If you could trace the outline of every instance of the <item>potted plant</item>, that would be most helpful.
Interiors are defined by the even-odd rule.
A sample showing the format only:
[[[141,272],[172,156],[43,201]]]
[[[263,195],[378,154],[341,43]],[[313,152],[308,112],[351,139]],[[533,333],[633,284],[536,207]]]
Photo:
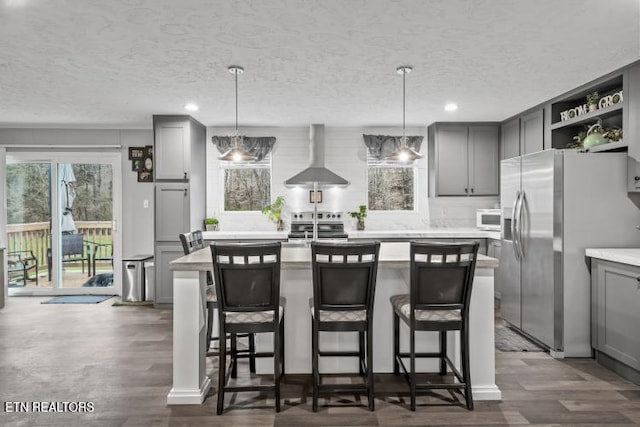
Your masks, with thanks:
[[[589,111],[595,111],[597,108],[599,98],[600,100],[599,92],[595,91],[591,93],[586,95],[586,98],[588,106]]]
[[[213,217],[209,217],[204,220],[205,231],[218,231],[219,223],[218,219]]]
[[[367,214],[367,209],[366,205],[360,205],[358,211],[353,211],[348,214],[353,218],[357,219],[357,230],[361,231],[365,229],[365,225],[364,218],[366,218]]]
[[[285,200],[283,196],[278,196],[275,201],[271,204],[266,206],[262,208],[262,213],[268,216],[268,219],[276,224],[277,231],[284,231],[284,223],[282,219],[282,214],[285,203]]]

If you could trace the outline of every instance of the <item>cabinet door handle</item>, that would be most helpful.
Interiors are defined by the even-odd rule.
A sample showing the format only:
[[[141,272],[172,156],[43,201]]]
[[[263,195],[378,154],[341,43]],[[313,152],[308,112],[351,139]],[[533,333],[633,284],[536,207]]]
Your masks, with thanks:
[[[473,194],[474,193],[474,189],[472,187],[471,189],[471,193]]]
[[[184,196],[187,197],[188,190],[186,189],[184,189]]]
[[[187,172],[184,172],[184,179],[187,180]]]
[[[465,194],[468,194],[468,188],[463,189],[465,190]]]

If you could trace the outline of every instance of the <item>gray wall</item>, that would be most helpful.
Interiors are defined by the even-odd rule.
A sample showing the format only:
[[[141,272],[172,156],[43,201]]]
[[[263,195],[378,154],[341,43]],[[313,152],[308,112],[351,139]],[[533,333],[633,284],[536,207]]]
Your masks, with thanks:
[[[138,146],[153,145],[153,130],[83,129],[20,129],[8,128],[0,130],[0,146],[37,146],[42,145],[42,150],[52,150],[61,149],[65,146],[106,146],[121,146],[122,169],[123,173],[122,182],[122,221],[123,243],[122,252],[124,257],[144,253],[153,254],[153,227],[154,183],[138,183],[136,172],[131,171],[131,163],[128,159],[128,146]],[[144,200],[149,200],[149,208],[143,207]],[[0,167],[5,168],[4,161]],[[12,147],[7,150],[16,150]]]

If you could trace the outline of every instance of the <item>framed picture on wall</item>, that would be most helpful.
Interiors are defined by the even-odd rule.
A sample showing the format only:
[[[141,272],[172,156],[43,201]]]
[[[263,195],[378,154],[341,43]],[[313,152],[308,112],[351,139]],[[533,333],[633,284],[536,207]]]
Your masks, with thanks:
[[[138,171],[138,182],[153,182],[153,176],[151,172],[143,171]]]
[[[128,152],[128,154],[129,160],[133,160],[135,158],[142,158],[145,154],[145,148],[139,147],[129,147]]]
[[[141,169],[137,169],[148,172],[152,172],[153,168],[153,162],[152,157],[143,157],[141,160]]]
[[[145,146],[144,149],[145,151],[144,156],[148,157],[152,157],[153,155],[153,146],[152,146],[148,145],[150,146]]]
[[[133,158],[132,161],[132,171],[141,171],[144,165],[143,160],[142,158]]]

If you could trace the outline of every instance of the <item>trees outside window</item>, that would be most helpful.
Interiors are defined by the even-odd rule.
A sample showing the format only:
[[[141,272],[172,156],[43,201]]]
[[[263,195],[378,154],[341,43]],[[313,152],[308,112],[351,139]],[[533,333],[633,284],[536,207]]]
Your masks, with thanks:
[[[369,159],[368,164],[368,210],[409,211],[414,210],[415,202],[415,177],[416,173],[414,165],[386,163]]]
[[[261,211],[263,207],[269,204],[271,199],[270,195],[271,191],[271,163],[270,154],[266,158],[258,162],[245,162],[241,163],[227,162],[221,162],[224,175],[224,211]]]

